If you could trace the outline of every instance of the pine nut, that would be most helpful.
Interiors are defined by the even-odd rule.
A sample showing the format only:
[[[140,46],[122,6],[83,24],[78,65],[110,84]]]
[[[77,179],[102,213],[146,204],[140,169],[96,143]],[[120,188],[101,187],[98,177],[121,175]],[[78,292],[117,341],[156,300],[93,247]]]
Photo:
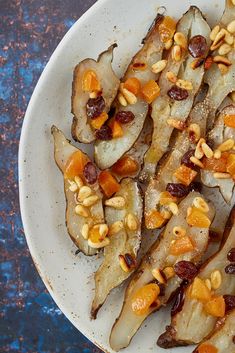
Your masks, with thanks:
[[[106,237],[105,239],[100,242],[96,242],[96,243],[91,241],[91,239],[88,239],[88,244],[91,248],[98,249],[108,246],[110,243],[110,242],[109,238]]]
[[[161,216],[166,220],[171,218],[172,214],[171,212],[165,209],[162,209],[161,212]]]
[[[168,50],[172,47],[173,43],[173,41],[174,40],[170,39],[165,43],[165,49]]]
[[[116,197],[111,198],[105,201],[105,205],[108,206],[112,207],[116,209],[123,209],[125,206],[125,200],[124,198],[120,196],[116,196]]]
[[[173,229],[173,234],[178,237],[182,237],[186,235],[186,231],[183,227],[177,226],[176,225]]]
[[[98,93],[94,91],[89,94],[89,98],[94,99],[98,97]]]
[[[221,151],[221,152],[225,152],[228,151],[232,149],[234,145],[234,140],[232,139],[227,139],[227,140],[217,147],[217,149]]]
[[[177,62],[179,62],[181,60],[182,56],[182,50],[180,46],[179,45],[175,45],[173,48],[172,53],[172,58]]]
[[[231,0],[233,5],[235,6],[235,0]]]
[[[170,71],[166,73],[166,77],[170,82],[175,83],[177,82],[177,78],[175,74],[172,72]]]
[[[86,207],[90,207],[94,205],[99,199],[100,198],[96,195],[91,195],[93,196],[90,196],[84,199],[83,201],[83,205]]]
[[[88,218],[89,216],[89,212],[85,207],[81,205],[77,205],[75,208],[75,212],[76,214],[85,218]]]
[[[210,34],[210,38],[213,42],[216,38],[216,37],[220,30],[220,26],[218,25],[216,25],[212,30]]]
[[[171,119],[167,119],[167,124],[172,127],[182,131],[186,128],[186,123],[176,119],[170,118]]]
[[[165,284],[166,282],[163,276],[162,275],[160,270],[156,268],[152,270],[152,274],[155,279],[161,284]]]
[[[203,282],[205,282],[205,284],[210,291],[211,291],[212,288],[210,279],[207,279]]]
[[[85,224],[82,226],[81,233],[83,237],[83,238],[87,240],[89,236],[89,225],[87,224]]]
[[[183,79],[178,79],[176,83],[177,86],[184,89],[188,90],[192,90],[193,88],[193,86],[191,82],[190,81],[182,80]]]
[[[196,147],[195,152],[194,154],[197,159],[201,159],[204,155],[204,153],[202,147],[202,143],[205,143],[205,139],[204,138],[200,138],[198,142]]]
[[[166,206],[169,208],[173,215],[177,215],[179,211],[178,206],[175,202],[171,202]]]
[[[217,179],[230,179],[231,177],[232,176],[228,173],[217,172],[213,174],[214,178]]]
[[[227,74],[229,70],[228,66],[227,66],[223,64],[218,64],[218,67],[222,75],[223,75]]]
[[[234,41],[234,39],[233,35],[232,35],[228,32],[227,32],[225,37],[225,41],[227,44],[232,45]]]
[[[211,276],[211,283],[212,289],[216,290],[221,286],[222,282],[222,276],[219,270],[216,270],[212,272],[210,278]]]
[[[213,58],[214,62],[218,64],[222,64],[226,66],[230,66],[232,64],[230,60],[223,56],[219,55],[218,55]]]
[[[125,257],[123,255],[119,255],[119,263],[122,270],[127,273],[130,272],[130,268],[128,266],[125,260]]]
[[[199,125],[195,123],[192,124],[191,123],[188,129],[190,135],[193,134],[194,140],[196,143],[200,138],[201,134],[201,130]]]
[[[134,214],[130,213],[125,217],[125,223],[128,228],[130,229],[128,230],[136,231],[138,228],[138,222]]]
[[[193,201],[193,205],[200,210],[205,213],[208,213],[209,211],[209,207],[205,200],[201,197],[195,197]]]
[[[225,29],[221,29],[216,36],[215,39],[210,48],[212,52],[213,51],[216,50],[223,42],[227,32]]]
[[[174,39],[177,45],[178,45],[184,49],[188,48],[187,47],[187,40],[183,33],[179,32],[176,32],[174,36]]]
[[[136,259],[131,254],[127,253],[124,255],[119,255],[119,263],[121,267],[124,272],[129,272],[135,268],[136,266]]]
[[[127,102],[125,98],[122,93],[119,93],[118,96],[118,100],[121,105],[125,107],[126,107],[128,103]]]
[[[71,192],[75,192],[79,189],[78,188],[77,184],[73,181],[68,180],[70,185],[69,188],[69,189]]]
[[[84,184],[82,179],[80,178],[82,177],[77,176],[76,175],[74,179],[78,187],[79,190]]]
[[[157,74],[158,73],[162,72],[165,68],[167,64],[167,60],[161,60],[156,63],[152,65],[152,72]]]
[[[192,156],[191,158],[190,156],[190,161],[199,167],[203,169],[204,167],[203,163],[198,159],[196,157]]]
[[[233,91],[230,95],[231,98],[234,103],[235,101],[235,91]]]
[[[217,149],[217,150],[214,151],[214,158],[216,159],[220,159],[221,157],[221,151]]]
[[[206,144],[208,143],[203,142],[201,146],[204,153],[207,158],[211,159],[213,156],[213,152],[211,148]]]
[[[232,21],[228,24],[227,29],[229,32],[233,34],[234,32],[235,34],[235,20]]]
[[[99,233],[102,238],[105,238],[107,235],[109,231],[109,229],[107,225],[108,224],[100,224],[99,227]]]
[[[121,221],[118,221],[114,222],[114,223],[110,225],[109,230],[109,235],[111,236],[116,234],[124,228],[123,222]]]
[[[225,55],[229,53],[232,49],[233,48],[229,45],[225,43],[226,44],[222,44],[219,49],[218,52],[219,55]]]
[[[134,94],[125,88],[123,88],[122,92],[124,96],[124,97],[129,104],[133,105],[137,103],[137,97],[134,95],[136,94]]]
[[[174,268],[170,266],[166,267],[163,269],[163,272],[167,279],[169,279],[173,277],[174,277],[175,273]]]
[[[81,203],[83,201],[92,194],[92,191],[90,187],[88,186],[82,186],[79,191],[78,195],[78,199]]]

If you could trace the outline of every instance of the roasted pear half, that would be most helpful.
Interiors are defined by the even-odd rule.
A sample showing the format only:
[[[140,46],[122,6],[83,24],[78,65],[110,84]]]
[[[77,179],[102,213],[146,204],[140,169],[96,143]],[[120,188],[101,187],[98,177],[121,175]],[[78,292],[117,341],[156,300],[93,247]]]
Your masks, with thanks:
[[[112,329],[110,337],[110,344],[113,350],[117,351],[128,346],[131,340],[145,319],[152,313],[167,303],[180,285],[183,279],[176,275],[174,268],[180,262],[185,261],[195,268],[197,264],[206,250],[209,238],[209,228],[214,216],[214,210],[212,205],[207,203],[198,192],[191,192],[179,205],[178,213],[171,218],[161,236],[153,245],[149,252],[143,259],[141,264],[127,288],[123,305],[121,312]],[[204,213],[192,205],[199,200],[206,206],[207,213]],[[187,214],[191,208],[193,213],[200,215],[199,218],[192,214],[189,220]]]

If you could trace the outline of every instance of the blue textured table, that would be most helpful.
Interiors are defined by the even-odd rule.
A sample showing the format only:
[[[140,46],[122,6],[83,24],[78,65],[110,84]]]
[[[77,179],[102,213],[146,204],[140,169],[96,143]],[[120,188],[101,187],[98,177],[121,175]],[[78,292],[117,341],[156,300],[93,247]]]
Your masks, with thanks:
[[[1,306],[0,319],[0,353],[82,353],[101,352],[83,337],[70,323],[56,306],[44,286],[33,264],[27,247],[21,222],[18,198],[17,171],[17,156],[19,139],[23,118],[28,102],[39,77],[50,56],[65,33],[82,14],[93,4],[96,0],[0,0],[0,144],[0,190],[1,194],[0,201],[0,299]]]

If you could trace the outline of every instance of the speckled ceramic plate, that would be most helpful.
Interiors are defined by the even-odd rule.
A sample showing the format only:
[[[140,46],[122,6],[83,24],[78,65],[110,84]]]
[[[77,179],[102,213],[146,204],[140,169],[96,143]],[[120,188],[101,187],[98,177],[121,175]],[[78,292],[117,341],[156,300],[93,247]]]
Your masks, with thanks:
[[[57,304],[63,312],[78,329],[93,342],[107,352],[111,352],[108,342],[109,333],[112,325],[119,312],[122,303],[123,289],[114,290],[101,310],[96,321],[90,321],[89,313],[94,287],[93,274],[101,261],[95,257],[87,258],[80,254],[75,256],[75,247],[67,234],[64,217],[65,209],[65,202],[63,190],[63,180],[53,160],[53,145],[50,129],[52,124],[57,125],[70,138],[70,128],[71,122],[70,103],[72,76],[73,68],[78,62],[87,57],[95,58],[113,42],[117,42],[118,47],[115,51],[114,65],[117,73],[121,75],[124,68],[132,56],[136,52],[143,37],[156,15],[158,7],[165,6],[169,15],[179,18],[187,10],[189,6],[194,4],[200,7],[211,25],[222,15],[223,0],[183,0],[177,1],[163,0],[100,0],[73,26],[63,39],[53,54],[38,83],[30,102],[24,121],[20,144],[19,160],[20,200],[23,223],[28,244],[35,264],[47,288]],[[154,350],[160,353],[165,351],[157,347],[155,343],[158,336],[169,321],[169,316],[167,310],[162,310],[147,320],[133,340],[126,353],[146,353]],[[181,353],[191,351],[191,348],[178,348],[167,351]]]

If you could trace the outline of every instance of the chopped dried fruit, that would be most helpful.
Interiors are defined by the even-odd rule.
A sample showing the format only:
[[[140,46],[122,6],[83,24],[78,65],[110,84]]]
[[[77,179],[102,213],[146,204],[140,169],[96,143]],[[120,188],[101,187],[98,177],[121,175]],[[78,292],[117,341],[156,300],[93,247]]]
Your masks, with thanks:
[[[195,178],[197,174],[197,172],[188,167],[184,165],[182,165],[175,171],[174,175],[180,182],[187,186],[191,185],[190,184]]]
[[[123,124],[127,124],[134,120],[135,119],[135,115],[130,111],[120,111],[116,114],[115,118],[119,123]]]
[[[218,353],[218,349],[214,346],[209,343],[202,343],[198,348],[198,350],[197,348],[198,353]]]
[[[145,215],[145,224],[147,229],[154,229],[162,227],[162,226],[165,222],[165,220],[164,218],[159,211],[155,210],[153,210],[149,212]]]
[[[200,301],[205,302],[209,301],[211,298],[211,293],[210,291],[204,282],[204,281],[197,277],[196,277],[193,282],[190,289],[189,294],[192,299],[196,299]]]
[[[132,78],[128,78],[124,83],[124,86],[123,87],[127,89],[129,91],[136,95],[138,95],[139,91],[140,91],[141,85],[140,81],[135,77],[130,77]]]
[[[197,35],[193,37],[192,37],[189,42],[188,47],[189,52],[192,57],[196,58],[203,57],[207,54],[208,48],[206,38],[201,35]]]
[[[129,156],[125,156],[119,160],[114,164],[112,168],[112,172],[120,176],[129,176],[137,172],[139,168],[138,163],[130,157]]]
[[[95,135],[96,139],[101,140],[108,141],[106,140],[111,140],[113,136],[112,135],[112,129],[107,125],[103,125],[100,129],[95,131]]]
[[[229,155],[229,153],[227,152],[225,152],[221,154],[221,158],[219,159],[212,158],[208,159],[209,158],[203,158],[203,161],[204,169],[209,170],[211,170],[217,172],[226,172],[227,170],[227,163]]]
[[[231,262],[235,262],[235,248],[233,248],[228,252],[227,257],[227,259]]]
[[[184,288],[183,286],[179,288],[177,292],[175,301],[171,310],[171,316],[173,316],[180,312],[183,306],[185,298],[185,293]]]
[[[175,85],[173,85],[168,91],[167,93],[170,98],[177,101],[181,101],[187,99],[189,94],[187,90],[179,87]]]
[[[88,117],[92,119],[94,119],[101,115],[105,108],[105,101],[103,97],[101,96],[96,97],[98,98],[90,98],[87,103],[86,108],[86,112]]]
[[[170,250],[170,254],[176,256],[189,252],[194,250],[194,246],[191,240],[188,236],[184,236],[184,237],[179,238],[175,240],[174,241],[171,245]]]
[[[162,42],[165,43],[171,39],[172,38],[173,38],[176,28],[176,23],[174,19],[169,16],[165,16],[162,22],[159,26],[159,31],[161,39]]]
[[[235,154],[229,154],[227,162],[227,172],[233,177],[235,177]]]
[[[160,198],[160,205],[167,205],[172,202],[176,202],[177,200],[177,198],[172,196],[168,191],[165,191],[161,193]]]
[[[233,309],[235,309],[235,295],[224,295],[224,296],[226,311],[227,312]]]
[[[235,128],[235,115],[225,115],[224,118],[224,124],[229,127],[234,128]]]
[[[181,163],[188,167],[188,168],[195,169],[195,164],[191,162],[190,158],[193,156],[194,156],[195,151],[196,150],[192,149],[188,151],[183,155],[183,156],[181,160]]]
[[[149,80],[146,84],[143,85],[141,90],[143,97],[146,101],[147,103],[151,104],[160,94],[160,88],[157,83],[153,80]]]
[[[100,91],[101,90],[101,86],[96,73],[92,70],[89,70],[85,72],[82,79],[82,87],[83,91],[88,92]]]
[[[213,57],[212,56],[208,56],[205,62],[204,66],[205,70],[209,70],[213,63]]]
[[[85,166],[89,160],[89,159],[85,154],[80,151],[77,151],[73,153],[68,159],[65,167],[64,176],[67,179],[74,179],[75,176],[79,176],[83,175],[83,171]]]
[[[85,178],[88,183],[89,184],[93,184],[97,181],[98,175],[97,170],[95,166],[92,162],[88,162],[85,166],[83,172],[83,174]]]
[[[223,297],[224,296],[213,297],[209,302],[205,303],[204,308],[207,313],[213,316],[218,317],[223,317],[225,314],[225,301]]]
[[[228,274],[235,275],[235,264],[231,264],[225,267],[225,273]]]
[[[113,138],[117,138],[122,137],[124,133],[123,130],[122,126],[121,125],[117,120],[113,119],[110,123],[109,125],[112,131],[112,136]]]
[[[152,283],[144,286],[137,290],[137,292],[133,295],[131,304],[133,312],[137,315],[144,315],[148,313],[150,306],[156,302],[157,298],[160,293],[159,285]]]
[[[91,126],[95,129],[100,129],[107,120],[108,118],[108,114],[106,112],[102,112],[99,116],[91,120]]]
[[[192,226],[202,228],[209,228],[211,223],[210,219],[200,210],[195,207],[192,207],[192,209],[189,215],[187,215],[187,223]]]
[[[110,197],[120,189],[120,185],[112,175],[110,172],[106,171],[102,171],[100,174],[98,179],[100,186],[104,192],[107,197]]]
[[[183,184],[179,183],[168,183],[166,189],[173,197],[181,198],[187,196],[189,192],[190,191],[188,187]]]
[[[175,264],[174,269],[177,276],[184,280],[191,280],[197,275],[198,271],[198,269],[195,264],[189,261],[180,261]]]

